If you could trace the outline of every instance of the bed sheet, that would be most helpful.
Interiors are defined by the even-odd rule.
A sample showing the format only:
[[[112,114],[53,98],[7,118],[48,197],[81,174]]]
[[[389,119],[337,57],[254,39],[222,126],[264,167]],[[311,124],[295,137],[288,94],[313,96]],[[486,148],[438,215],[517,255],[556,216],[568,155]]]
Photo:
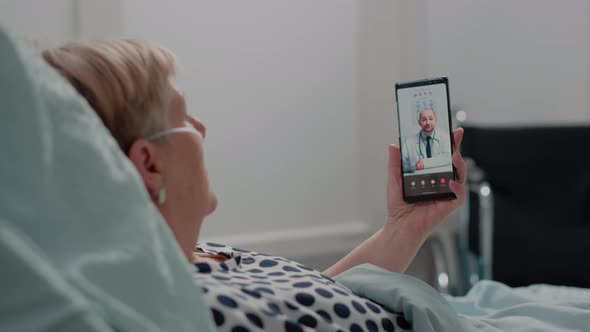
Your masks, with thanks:
[[[483,281],[477,284],[463,297],[444,296],[422,281],[404,274],[394,273],[369,264],[364,264],[351,269],[339,275],[336,279],[359,294],[382,304],[397,312],[403,312],[406,319],[410,321],[415,332],[432,331],[478,331],[487,332],[510,331],[528,332],[537,331],[590,331],[590,290],[540,285],[523,288],[511,288],[495,281]]]

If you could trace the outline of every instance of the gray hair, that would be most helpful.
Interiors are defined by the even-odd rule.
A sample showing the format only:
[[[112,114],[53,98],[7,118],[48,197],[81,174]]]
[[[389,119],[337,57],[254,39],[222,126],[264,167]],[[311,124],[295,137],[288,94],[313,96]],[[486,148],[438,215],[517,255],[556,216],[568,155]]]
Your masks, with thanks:
[[[88,102],[117,141],[126,154],[134,141],[165,129],[167,125],[166,114],[172,94],[170,79],[174,76],[176,63],[174,55],[168,50],[139,39],[105,39],[70,43],[58,48],[47,49],[42,54],[44,60],[66,78]]]

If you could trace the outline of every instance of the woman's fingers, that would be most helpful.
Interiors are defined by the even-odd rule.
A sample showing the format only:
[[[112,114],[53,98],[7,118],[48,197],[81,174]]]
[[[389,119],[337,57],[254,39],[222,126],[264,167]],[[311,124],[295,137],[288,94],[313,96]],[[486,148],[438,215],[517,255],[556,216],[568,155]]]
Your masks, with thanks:
[[[465,185],[461,184],[454,180],[449,181],[449,186],[451,190],[456,196],[460,204],[464,201],[466,194],[466,189]]]
[[[400,148],[394,144],[390,144],[388,149],[389,153],[388,164],[388,188],[392,188],[399,184],[399,182],[401,179],[401,161]]]
[[[453,131],[454,150],[456,150],[454,151],[460,150],[460,145],[462,141],[464,133],[464,132],[463,128],[458,128]]]
[[[460,144],[463,138],[464,131],[461,127],[453,132],[455,143],[455,148],[454,152],[452,156],[452,162],[456,170],[456,181],[459,185],[463,185],[467,177],[467,171],[466,166],[464,160],[461,155],[460,150]]]

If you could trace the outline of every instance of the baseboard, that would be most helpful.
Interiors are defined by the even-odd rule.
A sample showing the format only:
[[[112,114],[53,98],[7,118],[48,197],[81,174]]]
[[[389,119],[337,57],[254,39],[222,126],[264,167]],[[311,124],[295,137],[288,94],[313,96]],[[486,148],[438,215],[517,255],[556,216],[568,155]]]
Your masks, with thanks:
[[[255,251],[283,257],[296,258],[314,257],[327,255],[331,255],[348,252],[367,238],[375,231],[375,227],[363,222],[354,222],[345,224],[324,226],[308,227],[301,229],[280,230],[274,231],[228,236],[206,236],[199,242],[211,242],[220,243]]]

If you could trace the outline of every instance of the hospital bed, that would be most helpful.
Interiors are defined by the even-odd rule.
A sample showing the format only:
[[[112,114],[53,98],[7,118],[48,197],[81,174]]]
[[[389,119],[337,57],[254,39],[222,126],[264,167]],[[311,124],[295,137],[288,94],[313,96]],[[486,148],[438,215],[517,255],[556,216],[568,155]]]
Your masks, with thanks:
[[[38,56],[20,45],[0,28],[0,161],[0,275],[0,331],[214,331],[209,309],[170,231],[151,202],[136,171],[86,102],[56,73],[45,65]],[[465,297],[445,298],[435,289],[412,277],[383,270],[371,265],[360,265],[335,278],[360,295],[367,297],[396,312],[401,312],[410,320],[414,331],[530,331],[555,327],[576,331],[590,330],[590,295],[582,289],[569,289],[577,298],[568,297],[568,303],[535,295],[533,289],[516,290],[495,282],[477,283]],[[490,183],[496,194],[495,182],[492,177]]]
[[[590,139],[590,125],[584,126],[490,128],[466,126],[462,151],[468,163],[470,171],[469,182],[470,194],[463,210],[459,244],[461,256],[467,267],[463,276],[469,288],[477,279],[493,279],[514,287],[542,283],[590,288],[590,260],[585,257],[590,251],[590,151],[585,143]]]

